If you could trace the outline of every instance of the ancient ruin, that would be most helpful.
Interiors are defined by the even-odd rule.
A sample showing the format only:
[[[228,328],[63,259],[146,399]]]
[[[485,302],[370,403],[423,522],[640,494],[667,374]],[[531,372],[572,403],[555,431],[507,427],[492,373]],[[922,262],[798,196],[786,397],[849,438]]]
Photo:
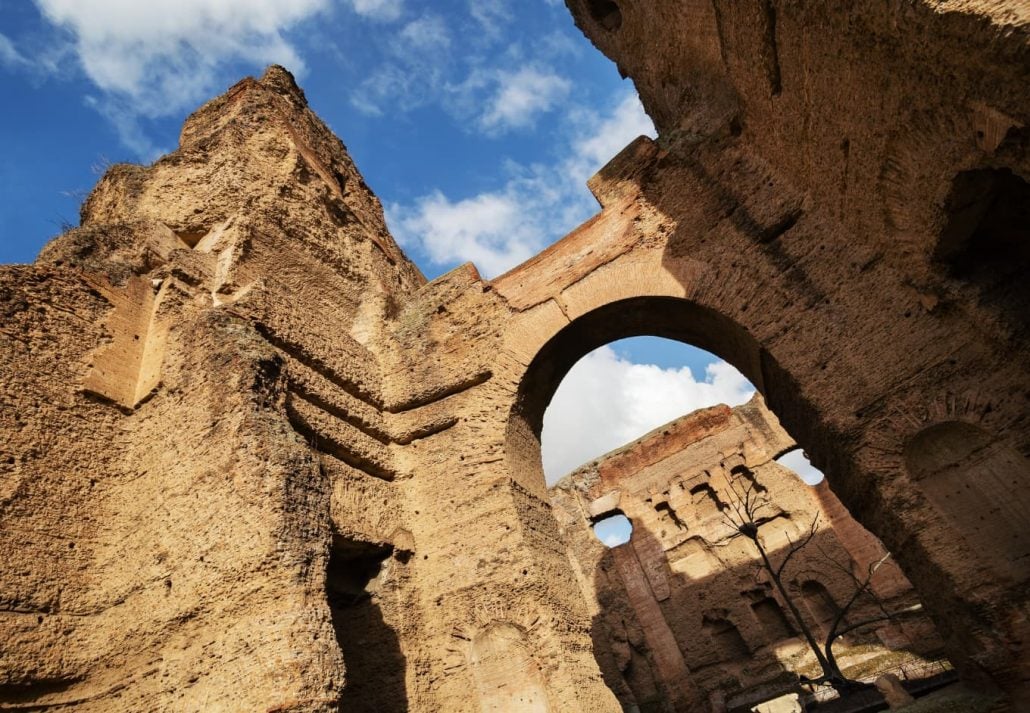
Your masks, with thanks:
[[[632,142],[590,181],[600,213],[559,242],[507,274],[486,282],[470,264],[428,283],[389,236],[380,207],[340,143],[310,109],[291,76],[279,67],[241,82],[188,117],[177,150],[149,166],[112,166],[82,207],[80,226],[53,240],[32,265],[0,266],[0,709],[101,711],[618,711],[591,640],[594,613],[544,485],[538,444],[543,411],[570,365],[595,347],[628,335],[662,335],[708,349],[741,369],[855,518],[893,552],[967,685],[1004,692],[1010,711],[1030,710],[1030,435],[1028,431],[1030,134],[1030,11],[1023,0],[899,0],[861,4],[772,0],[567,0],[579,27],[635,83],[660,137]]]
[[[735,528],[731,507],[748,482],[765,490],[773,506],[759,529],[770,550],[781,551],[802,542],[814,524],[817,533],[790,561],[785,576],[810,630],[824,637],[832,619],[856,589],[841,566],[860,576],[885,557],[882,544],[855,522],[824,482],[811,488],[774,459],[796,446],[756,395],[749,404],[734,409],[724,406],[694,412],[586,466],[557,483],[550,494],[561,533],[568,546],[574,573],[592,610],[594,650],[605,679],[625,710],[729,710],[750,710],[750,705],[798,689],[796,674],[805,668],[815,678],[810,654],[782,596],[756,566],[758,556]],[[874,656],[892,665],[935,658],[942,643],[896,564],[876,567],[871,589],[886,611],[905,614],[873,623],[837,648],[843,661],[853,649],[867,667]],[[591,534],[591,525],[619,513],[634,523],[630,542],[609,550]],[[874,599],[863,598],[847,613],[853,622],[880,619]],[[778,565],[786,553],[773,555]]]

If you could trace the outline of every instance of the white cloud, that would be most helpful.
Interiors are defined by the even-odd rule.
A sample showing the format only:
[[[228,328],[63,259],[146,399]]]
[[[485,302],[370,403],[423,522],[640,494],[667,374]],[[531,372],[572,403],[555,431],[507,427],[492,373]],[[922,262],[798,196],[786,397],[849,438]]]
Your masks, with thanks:
[[[82,66],[92,81],[101,89],[126,96],[141,104],[145,112],[160,115],[204,98],[220,64],[237,58],[256,63],[279,62],[298,72],[305,67],[282,33],[285,29],[323,10],[327,0],[221,0],[215,4],[206,0],[151,0],[143,4],[134,0],[94,0],[86,4],[75,0],[36,0],[45,16],[53,23],[72,31]]]
[[[526,67],[514,72],[500,71],[495,74],[495,87],[492,96],[487,100],[485,109],[478,119],[479,126],[489,133],[497,133],[516,128],[524,128],[532,124],[537,115],[551,110],[556,104],[567,96],[572,83],[552,72]]]
[[[586,462],[623,445],[672,420],[697,409],[721,403],[733,406],[746,402],[755,393],[752,384],[730,364],[720,361],[710,364],[703,379],[698,381],[688,368],[666,369],[654,365],[636,364],[620,357],[611,347],[605,346],[590,353],[576,364],[561,383],[544,416],[542,439],[542,455],[546,481],[551,484]]]
[[[378,68],[370,75],[351,93],[350,100],[352,105],[362,113],[372,116],[382,116],[385,110],[392,112],[401,112],[410,110],[424,103],[427,99],[431,85],[429,81],[428,68],[421,70],[414,70],[393,64],[387,64]]]
[[[589,126],[591,122],[595,126],[592,132],[575,142],[574,151],[580,170],[580,176],[584,181],[620,151],[631,141],[641,135],[655,137],[655,130],[651,120],[644,111],[639,99],[635,93],[627,93],[610,114],[603,118],[584,116],[579,119]]]
[[[502,25],[512,19],[512,13],[505,0],[469,0],[468,7],[470,14],[479,25],[479,29],[489,38],[495,38],[501,34]]]
[[[360,15],[371,19],[383,21],[392,21],[398,19],[401,15],[403,11],[403,0],[349,0],[355,12]]]
[[[438,264],[471,261],[488,274],[494,274],[531,257],[536,241],[531,222],[522,217],[517,192],[485,193],[469,199],[452,202],[438,191],[418,199],[413,209],[403,210],[394,224],[404,243],[404,236],[416,235],[431,261]]]
[[[451,41],[447,26],[439,16],[427,14],[406,24],[400,33],[400,37],[411,47],[420,50],[436,50],[448,47]]]
[[[138,117],[162,117],[193,107],[219,87],[220,72],[230,62],[241,61],[260,66],[278,62],[299,74],[306,69],[303,62],[283,32],[327,8],[329,0],[150,0],[141,3],[136,0],[35,0],[42,13],[52,23],[67,30],[72,36],[76,54],[88,78],[105,94],[95,104],[106,114],[123,116],[118,127],[127,143],[133,144],[130,134],[138,132]]]
[[[629,142],[641,134],[654,135],[654,129],[635,94],[630,91],[616,100],[611,111],[601,113],[580,108],[569,113],[567,120],[569,131],[577,136],[553,164],[527,166],[508,164],[509,175],[505,185],[467,198],[455,199],[435,190],[407,205],[388,205],[388,219],[396,237],[405,247],[420,247],[432,263],[441,266],[473,261],[486,277],[495,276],[519,264],[596,212],[598,206],[584,185],[586,180]]]
[[[0,32],[0,66],[9,67],[27,66],[31,63],[19,52],[11,40]]]
[[[360,83],[350,91],[350,102],[356,109],[370,116],[380,116],[387,112],[393,114],[404,113],[446,97],[446,76],[451,69],[451,30],[440,16],[427,13],[403,25],[395,34],[389,36],[389,43],[380,48],[387,57],[375,63],[374,67]]]

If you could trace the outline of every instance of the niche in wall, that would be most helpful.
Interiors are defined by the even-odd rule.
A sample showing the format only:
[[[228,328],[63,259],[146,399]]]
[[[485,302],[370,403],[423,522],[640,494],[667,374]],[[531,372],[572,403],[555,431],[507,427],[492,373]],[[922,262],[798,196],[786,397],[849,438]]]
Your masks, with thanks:
[[[973,552],[991,562],[995,568],[1019,579],[1026,579],[1030,574],[1030,463],[1015,449],[994,439],[986,430],[972,424],[953,421],[933,425],[917,433],[906,446],[904,453],[906,468],[922,492]]]
[[[393,557],[394,551],[391,546],[358,541],[337,536],[333,540],[327,571],[326,590],[336,639],[343,655],[345,666],[345,683],[340,702],[341,709],[354,712],[399,713],[408,709],[405,680],[406,664],[397,635],[384,614],[389,607],[381,592],[390,567],[404,567],[402,559]]]
[[[605,29],[609,31],[616,31],[622,26],[622,14],[620,9],[614,0],[586,0],[587,8],[592,18]]]
[[[947,276],[978,288],[981,304],[999,312],[1012,329],[1025,334],[1026,316],[1030,306],[1030,280],[1026,277],[1030,266],[1030,183],[1009,169],[991,169],[966,170],[956,176],[945,204],[946,220],[933,252],[932,258],[947,271]]]

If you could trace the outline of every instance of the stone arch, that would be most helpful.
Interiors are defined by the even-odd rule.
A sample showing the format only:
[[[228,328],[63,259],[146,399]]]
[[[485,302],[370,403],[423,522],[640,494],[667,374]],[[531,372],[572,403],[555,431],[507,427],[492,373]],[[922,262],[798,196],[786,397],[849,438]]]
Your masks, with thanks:
[[[993,563],[996,569],[1020,580],[1030,576],[1030,499],[1024,486],[1030,478],[1030,462],[1011,446],[995,438],[984,428],[962,421],[946,421],[923,428],[909,440],[904,449],[905,467],[923,494],[962,538],[969,549]]]
[[[856,520],[894,547],[899,539],[884,527],[905,516],[904,500],[888,498],[905,478],[897,477],[885,488],[867,489],[882,462],[901,463],[900,447],[883,447],[874,458],[840,437],[842,424],[850,424],[859,440],[886,437],[885,429],[872,426],[865,408],[857,408],[845,420],[811,401],[805,390],[817,384],[823,388],[841,383],[835,371],[814,372],[788,348],[773,355],[773,336],[741,326],[752,322],[709,282],[705,268],[675,258],[657,265],[653,253],[622,256],[573,281],[546,282],[529,268],[498,279],[492,286],[516,311],[503,336],[506,401],[504,468],[515,486],[537,498],[543,510],[547,501],[540,451],[543,414],[558,386],[571,367],[593,349],[625,337],[654,336],[682,341],[714,353],[736,367],[752,382],[788,431],[822,471],[849,507],[857,503]],[[898,559],[922,597],[931,602],[948,551],[935,541],[919,542],[924,556]],[[958,644],[949,646],[951,652],[960,651],[964,635],[953,637]],[[523,516],[528,531],[536,527],[537,520]],[[938,610],[952,606],[948,600]],[[896,532],[910,533],[906,526]]]
[[[540,438],[545,410],[563,378],[576,362],[592,350],[619,339],[637,336],[656,336],[683,342],[716,354],[739,369],[766,398],[774,412],[780,396],[797,392],[786,384],[789,380],[750,334],[737,323],[712,309],[686,298],[656,295],[649,295],[615,300],[599,306],[564,324],[539,346],[522,375],[508,423],[506,456],[513,479],[524,487],[541,493],[544,481],[540,453]],[[769,384],[773,384],[773,394],[767,393]]]

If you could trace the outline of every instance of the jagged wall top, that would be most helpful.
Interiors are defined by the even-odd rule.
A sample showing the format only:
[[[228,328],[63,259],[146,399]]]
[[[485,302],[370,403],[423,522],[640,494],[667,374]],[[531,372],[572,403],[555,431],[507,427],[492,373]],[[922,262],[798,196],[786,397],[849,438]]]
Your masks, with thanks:
[[[260,79],[246,78],[192,114],[183,125],[178,149],[148,166],[120,164],[111,167],[81,207],[81,230],[54,241],[43,250],[40,260],[68,262],[126,251],[124,240],[113,239],[114,226],[152,222],[168,227],[190,249],[217,228],[245,224],[264,233],[276,232],[305,243],[339,271],[378,274],[390,291],[408,292],[426,282],[417,268],[403,254],[387,230],[381,204],[366,185],[342,143],[308,107],[305,96],[287,70],[272,65]],[[356,266],[358,243],[372,246],[367,267]],[[138,262],[133,270],[145,269],[146,265]]]

